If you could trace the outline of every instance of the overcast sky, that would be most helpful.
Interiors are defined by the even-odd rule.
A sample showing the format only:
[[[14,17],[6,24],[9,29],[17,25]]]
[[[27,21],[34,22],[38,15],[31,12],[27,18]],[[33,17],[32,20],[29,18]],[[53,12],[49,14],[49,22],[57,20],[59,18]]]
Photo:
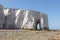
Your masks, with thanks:
[[[1,3],[4,7],[13,8],[26,9],[33,10],[37,11],[42,12],[48,15],[49,27],[51,29],[56,29],[60,30],[60,0],[0,0],[0,5]]]

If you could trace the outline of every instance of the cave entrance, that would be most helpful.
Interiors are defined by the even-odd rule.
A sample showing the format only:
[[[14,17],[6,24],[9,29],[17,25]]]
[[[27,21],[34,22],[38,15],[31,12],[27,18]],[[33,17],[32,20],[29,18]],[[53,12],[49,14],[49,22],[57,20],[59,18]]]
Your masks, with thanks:
[[[36,30],[40,30],[41,28],[41,26],[39,20],[36,24]]]

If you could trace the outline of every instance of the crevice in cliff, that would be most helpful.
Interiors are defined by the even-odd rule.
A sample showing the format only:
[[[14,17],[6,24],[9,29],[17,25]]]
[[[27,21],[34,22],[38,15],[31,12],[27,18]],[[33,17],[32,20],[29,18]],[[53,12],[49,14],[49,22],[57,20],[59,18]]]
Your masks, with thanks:
[[[3,23],[2,29],[7,29],[7,16],[5,16],[4,25]]]

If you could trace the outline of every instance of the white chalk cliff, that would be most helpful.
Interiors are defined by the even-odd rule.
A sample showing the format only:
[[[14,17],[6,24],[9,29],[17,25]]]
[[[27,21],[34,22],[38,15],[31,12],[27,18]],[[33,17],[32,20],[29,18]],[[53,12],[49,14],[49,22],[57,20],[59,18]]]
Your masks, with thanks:
[[[46,14],[39,12],[31,10],[24,10],[16,9],[8,8],[4,8],[1,4],[0,7],[0,29],[49,29],[48,24],[48,16]],[[39,24],[39,27],[36,26]]]

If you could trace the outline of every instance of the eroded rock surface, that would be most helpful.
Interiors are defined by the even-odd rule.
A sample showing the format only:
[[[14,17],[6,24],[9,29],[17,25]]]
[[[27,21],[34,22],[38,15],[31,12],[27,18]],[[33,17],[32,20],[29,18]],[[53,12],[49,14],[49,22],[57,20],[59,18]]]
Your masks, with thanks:
[[[0,24],[2,28],[3,30],[3,28],[7,29],[48,29],[48,19],[46,14],[35,11],[31,10],[22,10],[18,9],[6,8],[0,7],[0,14],[2,18],[5,18],[5,20],[0,18],[1,21]],[[39,27],[36,26],[39,24]],[[3,16],[4,14],[6,16]],[[1,15],[2,13],[3,15]],[[4,23],[3,24],[3,22],[4,22]],[[4,26],[5,27],[3,27],[3,26]]]
[[[0,7],[0,29],[2,29],[5,19],[4,16],[5,18],[4,13],[4,8],[1,4]]]

